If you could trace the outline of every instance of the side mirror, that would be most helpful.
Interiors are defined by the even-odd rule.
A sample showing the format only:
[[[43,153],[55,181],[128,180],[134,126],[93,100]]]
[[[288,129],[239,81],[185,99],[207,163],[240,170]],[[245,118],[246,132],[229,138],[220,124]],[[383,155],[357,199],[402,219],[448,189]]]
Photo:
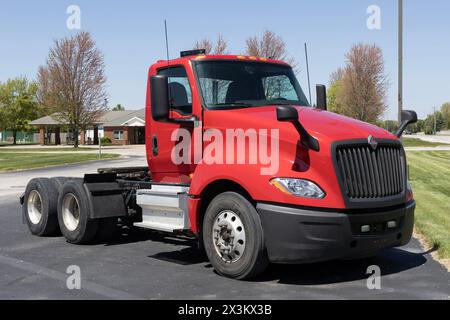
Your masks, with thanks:
[[[280,106],[276,108],[277,120],[281,122],[291,122],[294,126],[298,132],[301,138],[301,142],[305,147],[318,152],[320,149],[318,140],[311,136],[299,121],[297,109],[291,106]]]
[[[316,96],[317,100],[316,107],[319,109],[326,111],[327,109],[327,99],[326,86],[324,85],[316,85]]]
[[[401,114],[402,121],[398,130],[396,134],[397,137],[400,138],[407,127],[408,125],[416,123],[418,120],[417,114],[415,111],[405,110],[406,111],[402,111],[402,116]]]
[[[281,122],[289,122],[298,121],[298,111],[294,107],[288,106],[279,106],[281,107],[277,107],[277,120]]]
[[[152,116],[155,121],[159,121],[164,122],[169,121],[169,110],[170,112],[169,100],[168,77],[163,75],[155,75],[150,78],[151,102],[151,108]]]

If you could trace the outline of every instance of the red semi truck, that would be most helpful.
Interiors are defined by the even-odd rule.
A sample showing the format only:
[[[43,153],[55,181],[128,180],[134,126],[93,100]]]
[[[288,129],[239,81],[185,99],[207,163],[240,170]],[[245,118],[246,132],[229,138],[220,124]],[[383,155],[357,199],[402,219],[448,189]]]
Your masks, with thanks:
[[[217,272],[223,276],[240,279],[253,277],[263,272],[269,263],[307,263],[338,259],[356,259],[375,255],[383,249],[405,245],[410,241],[413,231],[415,203],[409,182],[405,152],[399,139],[408,125],[418,120],[414,111],[405,111],[400,129],[395,135],[375,126],[326,111],[326,86],[317,85],[317,104],[313,108],[306,98],[291,67],[282,61],[255,57],[224,55],[206,55],[201,51],[182,52],[179,59],[160,61],[149,67],[146,106],[146,148],[148,167],[99,169],[97,174],[86,174],[83,179],[65,177],[32,179],[21,198],[23,217],[34,235],[45,236],[61,231],[69,243],[83,244],[112,233],[118,222],[136,227],[195,237]]]

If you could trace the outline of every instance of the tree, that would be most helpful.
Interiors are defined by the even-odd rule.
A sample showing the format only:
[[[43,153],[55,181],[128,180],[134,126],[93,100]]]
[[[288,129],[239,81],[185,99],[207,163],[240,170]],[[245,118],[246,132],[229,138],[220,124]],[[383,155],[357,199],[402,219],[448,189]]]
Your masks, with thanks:
[[[409,125],[406,130],[407,133],[413,134],[421,132],[425,129],[424,128],[425,121],[419,119],[416,123]]]
[[[398,130],[399,126],[398,125],[398,121],[392,120],[386,120],[384,121],[378,121],[377,120],[376,125],[392,133],[394,133]]]
[[[376,123],[384,113],[387,108],[386,99],[389,82],[384,72],[384,62],[381,48],[375,45],[357,44],[351,48],[350,52],[346,56],[346,66],[342,69],[338,69],[331,77],[331,86],[334,90],[331,103],[333,111],[365,122]]]
[[[262,57],[285,61],[295,68],[297,64],[294,58],[289,56],[287,50],[285,41],[281,37],[277,35],[271,31],[267,30],[263,32],[261,37],[254,36],[247,39],[246,42],[246,54],[250,56]]]
[[[424,130],[425,134],[430,135],[434,135],[441,131],[441,130],[445,128],[445,121],[442,113],[438,111],[433,114],[429,115],[426,119],[424,125]]]
[[[24,77],[14,79],[10,79],[5,83],[0,83],[0,129],[13,131],[13,144],[17,145],[17,132],[31,129],[28,125],[30,121],[35,120],[38,116],[38,110],[36,100],[37,84],[33,82],[30,82]]]
[[[117,104],[112,110],[113,111],[125,111],[125,109],[121,104]]]
[[[228,44],[222,35],[218,35],[215,45],[210,39],[206,38],[196,42],[194,46],[194,49],[205,49],[207,55],[208,54],[213,54],[217,55],[228,54]]]
[[[108,108],[104,102],[107,97],[105,89],[106,80],[103,55],[96,47],[94,42],[89,33],[82,32],[74,36],[56,40],[48,56],[46,65],[39,68],[38,75],[39,88],[38,93],[38,101],[50,111],[56,112],[56,117],[61,121],[67,124],[74,134],[74,145],[76,149],[79,145],[78,136],[79,130],[93,124],[103,113]]]
[[[282,38],[271,31],[266,30],[260,38],[256,36],[251,37],[246,40],[246,54],[251,56],[264,57],[279,60],[283,60],[287,58],[286,45]]]
[[[450,102],[447,102],[443,104],[441,108],[441,112],[444,119],[445,125],[445,129],[450,129]]]
[[[335,83],[334,81],[328,89],[327,96],[327,100],[328,110],[332,112],[339,113],[343,113],[342,110],[342,106],[338,103],[337,98],[341,93],[340,92],[342,89],[342,82],[339,80],[335,81]]]

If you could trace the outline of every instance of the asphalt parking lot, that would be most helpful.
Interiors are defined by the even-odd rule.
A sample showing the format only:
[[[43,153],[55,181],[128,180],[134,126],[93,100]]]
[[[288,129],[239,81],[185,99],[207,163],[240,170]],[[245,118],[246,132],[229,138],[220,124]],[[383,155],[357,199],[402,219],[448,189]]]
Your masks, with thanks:
[[[292,266],[271,266],[266,274],[250,282],[243,282],[226,279],[216,275],[205,257],[196,249],[195,242],[187,238],[179,238],[152,232],[135,229],[123,229],[120,235],[106,243],[98,243],[87,246],[69,245],[62,237],[40,238],[32,236],[22,221],[18,197],[26,180],[33,176],[55,176],[93,171],[98,164],[92,163],[14,173],[0,174],[0,274],[0,299],[239,299],[438,299],[450,299],[450,275],[444,268],[432,259],[429,252],[424,252],[416,239],[407,246],[388,250],[374,259],[357,261],[337,261],[310,265]],[[371,265],[380,266],[381,274],[381,290],[368,290],[366,269]],[[69,266],[79,266],[81,273],[81,290],[69,290],[66,283],[69,276],[66,272]],[[141,156],[129,160],[118,160],[110,162],[111,166],[119,164],[128,165],[133,161],[133,166],[142,162]]]

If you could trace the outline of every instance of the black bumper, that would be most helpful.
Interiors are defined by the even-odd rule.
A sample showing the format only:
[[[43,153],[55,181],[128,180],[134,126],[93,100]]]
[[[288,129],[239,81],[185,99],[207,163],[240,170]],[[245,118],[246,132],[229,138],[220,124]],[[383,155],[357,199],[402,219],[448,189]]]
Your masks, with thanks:
[[[338,259],[354,259],[374,255],[383,249],[406,245],[412,237],[414,222],[415,202],[413,201],[403,207],[392,209],[381,209],[377,212],[348,214],[344,213],[295,208],[269,204],[257,204],[257,210],[261,217],[267,249],[270,261],[276,263],[307,263]],[[372,230],[368,233],[362,233],[360,227],[364,225],[370,225]],[[386,226],[389,221],[396,221],[397,227],[390,229]]]

